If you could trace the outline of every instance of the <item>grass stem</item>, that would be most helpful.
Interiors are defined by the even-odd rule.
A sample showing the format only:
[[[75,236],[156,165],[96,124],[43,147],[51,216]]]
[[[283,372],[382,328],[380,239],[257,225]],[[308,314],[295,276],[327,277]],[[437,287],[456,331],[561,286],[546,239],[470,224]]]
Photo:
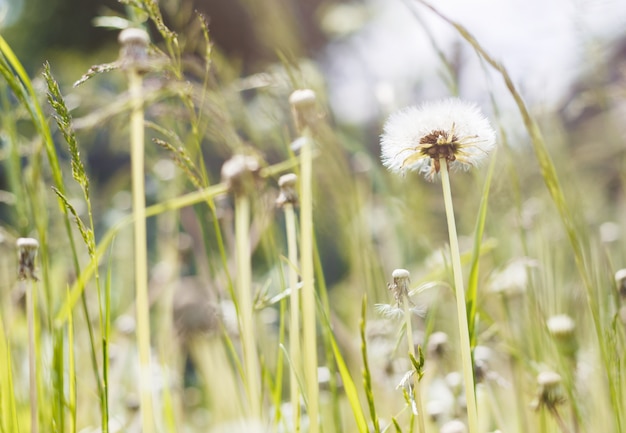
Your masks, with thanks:
[[[411,357],[415,358],[415,348],[412,331],[412,325],[411,312],[409,307],[410,299],[407,292],[404,295],[403,303],[404,317],[406,329],[406,335],[408,347],[408,352]],[[413,391],[414,395],[413,396],[417,406],[417,415],[419,431],[421,433],[426,433],[423,407],[422,403],[421,388],[419,372],[415,372],[414,378],[415,376]]]

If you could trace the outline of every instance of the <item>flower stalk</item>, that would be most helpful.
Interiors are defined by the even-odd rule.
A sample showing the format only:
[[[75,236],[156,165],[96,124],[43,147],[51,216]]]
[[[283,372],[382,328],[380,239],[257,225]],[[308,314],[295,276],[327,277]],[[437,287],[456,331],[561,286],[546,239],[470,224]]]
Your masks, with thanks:
[[[296,127],[303,137],[300,153],[300,209],[302,298],[303,359],[304,376],[306,385],[306,396],[309,421],[309,433],[319,433],[319,397],[316,316],[316,304],[314,275],[313,240],[313,219],[312,215],[313,205],[312,199],[313,191],[312,178],[313,154],[311,132],[311,127],[315,121],[315,112],[316,98],[313,90],[295,90],[290,97],[293,115]]]
[[[146,31],[130,28],[121,32],[119,38],[121,44],[122,61],[126,71],[131,101],[130,128],[132,203],[134,219],[134,242],[136,306],[136,333],[139,356],[139,369],[140,403],[142,422],[142,432],[147,433],[153,433],[155,429],[151,388],[151,357],[148,285],[147,242],[144,170],[144,115],[143,106],[141,64],[145,59],[149,39]]]
[[[290,374],[290,399],[294,433],[300,433],[301,427],[300,392],[298,380],[298,375],[301,371],[300,313],[300,293],[298,287],[298,274],[296,269],[298,261],[296,219],[294,207],[298,203],[296,188],[297,176],[293,174],[285,174],[278,180],[281,191],[276,204],[282,207],[285,217],[288,257],[289,264],[288,271],[288,280],[290,291],[290,306],[289,349],[291,365]]]
[[[447,161],[443,157],[440,161],[440,168],[445,209],[447,220],[455,290],[460,340],[461,357],[464,381],[465,385],[465,394],[467,405],[469,432],[474,433],[478,432],[478,422],[472,359],[468,324],[464,285],[458,240],[449,177]]]
[[[16,243],[18,250],[18,278],[24,286],[26,301],[28,329],[29,367],[29,388],[31,423],[30,433],[38,433],[39,430],[38,417],[37,365],[36,364],[37,356],[36,333],[36,302],[37,288],[36,284],[37,278],[35,274],[35,261],[39,244],[37,240],[32,238],[19,238]],[[31,282],[31,288],[26,287],[26,280]]]

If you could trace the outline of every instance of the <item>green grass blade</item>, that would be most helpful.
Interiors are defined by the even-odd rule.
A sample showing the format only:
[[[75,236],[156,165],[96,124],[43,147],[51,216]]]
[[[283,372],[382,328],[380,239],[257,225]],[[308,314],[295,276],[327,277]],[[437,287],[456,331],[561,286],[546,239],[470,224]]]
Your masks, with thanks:
[[[375,406],[374,395],[372,387],[372,380],[369,368],[367,349],[366,329],[367,296],[363,297],[361,312],[360,330],[361,342],[361,351],[363,363],[363,382],[367,401],[374,430],[375,433],[380,433],[380,426]]]
[[[476,346],[476,334],[475,330],[476,322],[477,302],[478,290],[479,262],[486,218],[487,213],[489,192],[495,166],[497,153],[494,153],[491,160],[483,188],[479,210],[474,233],[474,240],[471,265],[466,294],[466,300],[468,319],[468,323],[471,347]]]
[[[332,349],[335,361],[344,386],[344,390],[357,425],[359,433],[367,433],[368,429],[367,422],[359,401],[357,389],[346,364],[332,332],[332,327],[328,317],[324,311],[320,311],[321,326],[326,329],[329,343]]]

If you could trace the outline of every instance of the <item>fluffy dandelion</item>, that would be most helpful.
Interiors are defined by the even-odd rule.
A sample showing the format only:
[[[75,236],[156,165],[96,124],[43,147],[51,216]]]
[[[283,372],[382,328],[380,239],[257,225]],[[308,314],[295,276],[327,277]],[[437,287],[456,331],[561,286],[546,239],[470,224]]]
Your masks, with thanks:
[[[495,147],[495,132],[487,119],[476,105],[456,98],[450,98],[441,101],[425,103],[418,107],[408,107],[391,115],[385,124],[381,140],[382,163],[391,171],[404,174],[408,171],[416,171],[425,175],[431,181],[441,169],[441,160],[445,160],[451,169],[467,168],[478,165]]]
[[[478,423],[470,340],[464,285],[449,176],[449,171],[478,165],[495,148],[495,131],[476,105],[453,98],[436,102],[425,103],[418,107],[409,107],[390,116],[385,125],[381,140],[381,158],[383,163],[390,171],[403,174],[409,171],[416,171],[423,174],[429,180],[433,180],[437,174],[441,173],[442,187],[447,220],[455,288],[463,370],[468,416],[469,433],[477,433]]]

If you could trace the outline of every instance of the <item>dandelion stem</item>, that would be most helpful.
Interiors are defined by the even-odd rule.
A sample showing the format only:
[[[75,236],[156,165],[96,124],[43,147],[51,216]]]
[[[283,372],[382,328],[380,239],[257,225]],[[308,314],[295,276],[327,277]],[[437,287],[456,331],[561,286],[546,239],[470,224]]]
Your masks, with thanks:
[[[253,320],[253,306],[251,288],[250,247],[249,231],[250,219],[250,199],[244,194],[237,194],[235,200],[235,224],[238,304],[244,362],[245,380],[249,403],[250,415],[257,420],[261,418],[261,402],[260,379],[258,368],[259,363],[257,354]]]
[[[415,350],[412,329],[412,323],[411,314],[409,306],[410,299],[408,293],[404,293],[403,306],[407,340],[409,353],[411,357],[415,358]],[[414,395],[413,397],[417,406],[417,413],[419,432],[424,433],[426,432],[425,427],[423,407],[422,405],[421,388],[419,373],[416,370],[414,377],[415,377],[413,391]]]
[[[300,433],[300,394],[297,376],[300,371],[301,348],[300,347],[300,295],[297,287],[298,281],[298,277],[296,269],[298,257],[297,251],[296,222],[294,209],[291,203],[284,204],[288,253],[288,259],[290,264],[288,277],[290,290],[290,316],[289,339],[291,364],[290,385],[290,394],[292,410],[293,424],[293,432]]]
[[[26,287],[27,309],[27,317],[29,332],[29,383],[30,401],[31,423],[31,433],[38,433],[38,408],[37,375],[36,362],[37,358],[36,347],[36,325],[35,316],[36,294],[36,284],[32,279],[30,290]]]
[[[469,335],[467,312],[460,256],[452,199],[447,161],[444,158],[440,158],[440,168],[446,215],[448,228],[457,305],[457,312],[459,327],[462,364],[465,388],[465,393],[467,405],[469,433],[477,433],[478,429],[477,408],[474,385],[473,368]]]
[[[312,141],[310,137],[305,135],[305,139],[301,151],[301,191],[300,195],[301,201],[300,215],[301,219],[301,259],[302,289],[302,307],[304,358],[304,365],[308,411],[310,426],[309,433],[318,433],[319,427],[318,415],[319,409],[318,396],[319,392],[317,370],[316,314],[316,306],[314,276],[313,247],[312,196]]]
[[[130,124],[131,136],[131,167],[134,225],[134,244],[136,299],[136,329],[139,358],[140,375],[139,379],[140,391],[140,402],[142,421],[142,432],[151,433],[155,431],[150,383],[151,379],[149,304],[148,293],[148,282],[146,218],[145,201],[144,168],[144,119],[142,95],[142,79],[136,68],[132,67],[128,69],[128,79],[132,105]]]

